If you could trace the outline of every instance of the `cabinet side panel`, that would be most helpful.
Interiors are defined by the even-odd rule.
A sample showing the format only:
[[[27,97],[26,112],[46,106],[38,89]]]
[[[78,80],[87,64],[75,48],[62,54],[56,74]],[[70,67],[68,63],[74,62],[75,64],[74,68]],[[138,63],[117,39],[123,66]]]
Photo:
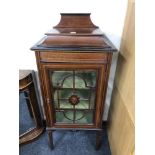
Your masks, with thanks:
[[[51,125],[51,116],[48,114],[50,114],[49,109],[47,105],[46,98],[47,95],[46,95],[44,79],[43,72],[42,64],[40,62],[40,52],[36,51],[38,52],[35,52],[37,65],[39,77],[39,80],[41,91],[43,102],[44,109],[45,113],[46,121],[46,125],[49,126]]]

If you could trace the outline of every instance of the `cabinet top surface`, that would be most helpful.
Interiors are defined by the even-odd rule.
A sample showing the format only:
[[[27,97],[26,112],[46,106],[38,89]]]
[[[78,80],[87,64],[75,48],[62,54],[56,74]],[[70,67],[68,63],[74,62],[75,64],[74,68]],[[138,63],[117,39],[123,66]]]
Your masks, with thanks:
[[[46,33],[44,37],[36,44],[31,48],[31,50],[38,51],[56,51],[60,50],[67,51],[78,51],[76,50],[83,51],[106,51],[113,52],[118,50],[114,47],[114,46],[99,28],[99,27],[93,24],[90,18],[90,13],[86,13],[82,14],[78,13],[74,14],[66,13],[61,13],[61,19],[59,23],[55,26],[54,25],[53,29]]]

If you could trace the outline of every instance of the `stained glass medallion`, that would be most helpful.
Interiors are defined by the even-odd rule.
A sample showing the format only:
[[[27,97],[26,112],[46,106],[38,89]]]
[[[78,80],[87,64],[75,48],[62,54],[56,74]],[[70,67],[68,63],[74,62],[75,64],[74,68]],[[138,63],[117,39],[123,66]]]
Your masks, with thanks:
[[[96,85],[97,75],[97,71],[95,70],[72,70],[68,71],[62,70],[52,70],[49,72],[50,76],[50,80],[54,94],[53,97],[54,105],[56,113],[56,123],[62,123],[81,124],[93,124],[93,119],[95,107]]]

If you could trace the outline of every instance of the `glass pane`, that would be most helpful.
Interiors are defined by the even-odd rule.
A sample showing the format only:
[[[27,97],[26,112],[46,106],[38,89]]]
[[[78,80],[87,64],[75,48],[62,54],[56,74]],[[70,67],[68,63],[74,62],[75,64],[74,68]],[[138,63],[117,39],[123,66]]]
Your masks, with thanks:
[[[67,111],[63,110],[65,111],[57,111],[56,114],[56,122],[59,123],[70,123],[85,124],[92,124],[93,122],[93,111],[75,111],[75,112],[72,110],[65,110]]]
[[[54,99],[57,100],[58,99],[58,95],[59,95],[59,98],[62,99],[68,99],[72,94],[72,89],[56,89],[54,95]],[[58,93],[59,93],[60,94],[58,94]]]
[[[64,85],[64,87],[72,88],[73,84],[73,75],[72,77],[73,72],[71,71],[54,71],[52,72],[51,70],[50,74],[51,72],[51,76],[49,77],[52,77],[51,82],[52,80],[52,85],[55,87]],[[68,79],[72,81],[70,82],[67,80],[64,79],[68,78]]]
[[[75,75],[75,88],[86,88],[86,85],[84,79],[81,79],[83,78]]]
[[[82,78],[84,79],[82,80],[85,80],[87,86],[90,87],[95,87],[96,83],[96,72],[92,71],[76,71],[76,75]]]
[[[50,70],[50,76],[52,87],[53,93],[54,91],[53,99],[56,112],[56,123],[67,123],[88,124],[92,124],[93,122],[93,118],[95,105],[96,87],[96,83],[97,75],[96,70],[78,70],[64,71],[66,70],[56,71],[52,70],[51,72]]]
[[[59,123],[73,123],[73,117],[71,120],[67,118],[66,115],[64,115],[64,112],[62,111],[57,111],[56,114],[56,122]],[[72,114],[72,113],[72,111],[70,115],[68,115],[67,116],[69,116],[70,119]]]
[[[85,116],[82,118],[76,121],[75,123],[82,124],[89,124],[93,123],[93,111],[91,111],[87,112],[89,111],[85,112]]]

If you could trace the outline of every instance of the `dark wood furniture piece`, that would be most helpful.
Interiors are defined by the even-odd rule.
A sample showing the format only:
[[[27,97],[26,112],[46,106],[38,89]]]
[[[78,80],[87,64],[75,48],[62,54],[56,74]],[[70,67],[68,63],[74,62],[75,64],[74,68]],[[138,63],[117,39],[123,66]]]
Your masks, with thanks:
[[[39,108],[36,96],[36,94],[34,86],[33,75],[33,71],[31,70],[19,70],[19,93],[24,93],[26,100],[26,101],[31,118],[34,119],[36,126],[36,127],[30,129],[24,133],[20,135],[19,139],[19,143],[20,145],[29,143],[30,142],[31,142],[40,136],[43,132],[45,128],[43,124]]]
[[[108,39],[101,31],[98,27],[93,24],[90,18],[90,13],[84,14],[61,14],[61,19],[58,25],[55,26],[51,31],[47,32],[45,37],[30,49],[35,51],[37,63],[38,68],[43,99],[46,118],[46,128],[48,132],[50,145],[52,149],[53,147],[52,131],[57,130],[93,130],[97,131],[96,142],[96,150],[100,147],[101,143],[102,123],[102,118],[107,87],[108,79],[112,56],[116,49]]]

